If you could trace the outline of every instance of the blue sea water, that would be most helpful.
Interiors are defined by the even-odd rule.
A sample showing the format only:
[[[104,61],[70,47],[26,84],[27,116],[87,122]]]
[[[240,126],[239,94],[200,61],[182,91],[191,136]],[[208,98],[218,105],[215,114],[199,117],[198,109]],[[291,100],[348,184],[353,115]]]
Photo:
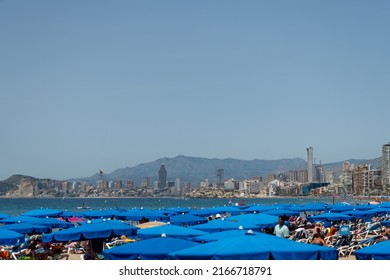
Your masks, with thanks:
[[[161,209],[165,209],[181,207],[188,208],[204,208],[228,205],[230,199],[222,198],[200,198],[186,199],[164,198],[63,198],[0,198],[0,213],[8,214],[12,216],[20,215],[28,211],[41,208],[47,208],[79,212],[84,211],[76,208],[83,205],[95,210],[104,209],[130,209],[134,208]],[[260,204],[264,205],[283,204],[302,204],[316,201],[330,204],[341,201],[335,201],[331,198],[309,198],[311,197],[299,198],[252,198],[244,199],[246,205]],[[364,201],[348,201],[349,203],[354,204],[362,203]],[[232,202],[235,203],[241,199],[233,199]]]

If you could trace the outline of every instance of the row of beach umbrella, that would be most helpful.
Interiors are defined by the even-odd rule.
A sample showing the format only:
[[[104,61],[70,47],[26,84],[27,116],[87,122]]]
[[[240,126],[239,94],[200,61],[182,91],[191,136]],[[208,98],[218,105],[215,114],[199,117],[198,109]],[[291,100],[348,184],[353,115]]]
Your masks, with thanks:
[[[202,209],[175,208],[160,210],[137,209],[123,210],[91,210],[80,212],[61,211],[54,209],[38,209],[24,213],[19,216],[11,217],[6,214],[0,214],[0,244],[5,245],[22,243],[28,228],[43,234],[42,242],[62,242],[103,238],[107,239],[122,235],[139,237],[141,241],[119,246],[104,252],[106,259],[116,259],[116,250],[125,250],[128,246],[136,251],[137,246],[144,248],[144,255],[138,253],[125,258],[138,258],[145,259],[153,257],[145,257],[147,245],[157,241],[166,244],[176,243],[178,247],[169,244],[170,252],[165,254],[164,258],[177,259],[240,259],[337,259],[337,251],[314,245],[303,244],[277,237],[258,233],[261,229],[274,227],[277,222],[277,215],[294,216],[299,215],[303,212],[325,212],[309,217],[314,221],[332,221],[349,220],[355,218],[371,217],[375,215],[390,213],[390,204],[352,206],[347,204],[329,205],[317,203],[302,205],[274,205],[270,206],[254,205],[243,207],[226,206]],[[165,225],[151,228],[141,229],[117,220],[128,220],[139,221],[144,218],[171,223]],[[224,219],[208,220],[208,217],[225,213],[230,214]],[[294,257],[289,255],[288,249],[297,252],[303,252]],[[285,248],[280,252],[271,249],[273,248]],[[92,219],[92,222],[84,222],[85,218]],[[50,232],[57,227],[63,230]],[[156,259],[161,259],[163,255],[159,254]],[[248,230],[254,232],[248,235]],[[284,244],[274,242],[289,242]],[[238,241],[245,240],[244,244]],[[367,248],[375,248],[374,245]],[[163,239],[162,235],[168,236]],[[357,259],[360,254],[356,253]]]

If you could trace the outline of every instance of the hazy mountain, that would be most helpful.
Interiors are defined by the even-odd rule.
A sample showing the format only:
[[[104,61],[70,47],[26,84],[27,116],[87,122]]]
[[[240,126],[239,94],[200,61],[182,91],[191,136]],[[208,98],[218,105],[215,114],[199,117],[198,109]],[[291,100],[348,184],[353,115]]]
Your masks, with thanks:
[[[104,179],[113,181],[120,180],[133,180],[137,186],[147,177],[151,177],[151,182],[158,180],[158,171],[163,162],[167,171],[167,177],[168,181],[173,181],[179,177],[182,183],[189,182],[196,186],[201,180],[208,179],[210,183],[217,181],[217,169],[224,169],[224,179],[233,178],[237,180],[258,176],[264,176],[270,173],[277,173],[281,171],[287,172],[293,169],[299,170],[306,168],[306,161],[300,158],[273,160],[261,160],[257,159],[253,160],[223,159],[212,159],[184,156],[180,155],[173,158],[162,158],[152,162],[142,164],[132,167],[127,167],[118,169],[108,174],[104,174]],[[91,183],[95,183],[99,178],[99,174],[97,173],[90,177],[82,178],[74,178],[66,181],[83,181]]]
[[[126,167],[117,169],[111,173],[103,175],[105,180],[110,180],[114,181],[121,180],[133,180],[136,185],[140,185],[147,177],[151,177],[151,183],[158,180],[158,172],[161,164],[164,164],[167,171],[167,181],[173,181],[180,177],[181,183],[190,182],[193,186],[197,186],[201,180],[208,179],[210,183],[217,182],[217,169],[224,169],[224,179],[228,179],[232,178],[240,180],[256,176],[265,176],[271,173],[287,172],[290,170],[302,170],[307,169],[307,162],[301,158],[273,160],[262,160],[258,159],[250,160],[241,160],[228,158],[226,159],[213,159],[194,157],[180,155],[173,158],[161,158],[152,162],[140,164],[133,167]],[[380,169],[381,165],[381,157],[373,159],[350,159],[349,162],[355,164],[372,164],[375,168]],[[333,163],[323,164],[324,171],[334,171],[336,178],[341,174],[343,161]],[[93,184],[100,179],[98,172],[90,177],[80,178],[73,178],[66,181],[84,181]]]

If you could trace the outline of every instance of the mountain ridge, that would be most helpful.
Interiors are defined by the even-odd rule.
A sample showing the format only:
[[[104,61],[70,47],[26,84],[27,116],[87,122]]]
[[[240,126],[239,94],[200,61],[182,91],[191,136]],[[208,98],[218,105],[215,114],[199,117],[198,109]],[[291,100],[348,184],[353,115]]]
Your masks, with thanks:
[[[258,176],[265,176],[270,173],[287,172],[290,170],[302,170],[307,169],[307,162],[303,159],[298,157],[294,158],[287,158],[275,160],[254,159],[250,160],[243,160],[231,158],[217,159],[219,158],[207,158],[179,155],[171,158],[163,157],[151,162],[138,164],[132,167],[127,167],[119,168],[110,173],[104,175],[104,179],[110,181],[125,180],[133,180],[136,185],[142,184],[146,177],[150,177],[152,183],[158,179],[158,170],[163,163],[167,171],[167,177],[168,181],[173,181],[177,178],[181,178],[181,182],[191,182],[195,187],[201,180],[208,179],[210,183],[217,181],[216,169],[224,169],[224,179],[233,178],[237,180],[245,179]],[[371,164],[376,168],[380,168],[381,164],[381,157],[372,159],[352,159],[346,160],[353,164]],[[325,171],[333,171],[337,177],[341,174],[343,161],[331,163],[323,164]],[[74,181],[92,183],[96,183],[100,178],[98,172],[91,176],[80,178],[72,178],[65,181]]]

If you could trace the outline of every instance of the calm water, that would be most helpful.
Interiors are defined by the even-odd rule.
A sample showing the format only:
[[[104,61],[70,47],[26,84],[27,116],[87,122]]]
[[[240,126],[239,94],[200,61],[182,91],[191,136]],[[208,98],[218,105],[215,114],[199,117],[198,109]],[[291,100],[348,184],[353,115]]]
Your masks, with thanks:
[[[0,213],[8,214],[12,216],[16,216],[28,211],[41,208],[47,208],[74,211],[75,212],[86,211],[84,210],[78,210],[77,207],[83,205],[91,207],[91,209],[115,209],[119,208],[124,209],[138,208],[142,207],[150,209],[171,208],[180,207],[203,208],[227,205],[230,201],[226,198],[220,199],[211,198],[185,199],[163,198],[67,198],[63,199],[53,198],[0,198]],[[332,204],[332,198],[258,198],[254,199],[245,199],[246,205],[257,204],[269,205],[276,204],[301,204],[316,201]],[[232,202],[235,203],[240,199],[233,199]],[[357,201],[348,201],[356,205]],[[342,201],[336,199],[336,203]]]

